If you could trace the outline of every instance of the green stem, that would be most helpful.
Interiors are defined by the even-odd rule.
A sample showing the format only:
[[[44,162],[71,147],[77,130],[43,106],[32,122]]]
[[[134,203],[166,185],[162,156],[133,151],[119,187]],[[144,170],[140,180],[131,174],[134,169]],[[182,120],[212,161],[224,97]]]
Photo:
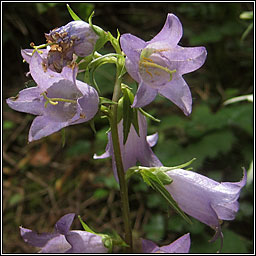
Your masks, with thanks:
[[[127,252],[132,252],[133,247],[132,242],[132,232],[130,222],[130,214],[129,205],[128,190],[127,183],[125,179],[125,174],[121,154],[119,138],[118,134],[117,111],[118,104],[113,104],[111,107],[111,115],[109,119],[110,120],[110,124],[112,136],[113,149],[114,149],[115,162],[120,186],[120,191],[122,210],[124,224],[125,234],[125,242],[130,246],[127,248]],[[121,80],[120,73],[122,69],[117,62],[117,68],[115,85],[112,100],[114,102],[118,102],[121,94]]]

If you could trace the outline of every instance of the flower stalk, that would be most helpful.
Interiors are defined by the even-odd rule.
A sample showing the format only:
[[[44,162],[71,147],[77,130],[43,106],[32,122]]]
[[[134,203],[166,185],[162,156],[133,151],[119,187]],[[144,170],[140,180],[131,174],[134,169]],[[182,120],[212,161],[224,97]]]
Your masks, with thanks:
[[[120,193],[122,209],[123,219],[124,223],[125,237],[125,242],[130,246],[126,248],[127,252],[132,252],[133,248],[132,239],[132,232],[130,222],[130,214],[129,205],[128,190],[127,183],[125,179],[125,174],[121,154],[119,138],[118,134],[117,111],[118,104],[113,104],[111,107],[111,113],[109,119],[111,130],[113,147],[114,151],[115,161],[118,177],[120,186]],[[117,65],[116,78],[113,95],[112,100],[114,102],[118,102],[121,94],[121,84],[122,80],[120,74],[122,71],[122,66],[118,60]],[[122,60],[124,58],[117,58]]]

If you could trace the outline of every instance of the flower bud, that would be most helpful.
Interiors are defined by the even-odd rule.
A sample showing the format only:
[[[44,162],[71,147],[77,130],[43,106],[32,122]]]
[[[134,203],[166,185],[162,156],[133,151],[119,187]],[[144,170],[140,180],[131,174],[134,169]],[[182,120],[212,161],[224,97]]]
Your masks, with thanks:
[[[73,53],[80,57],[84,57],[89,55],[93,52],[96,42],[99,37],[92,29],[89,24],[83,21],[79,21],[74,21],[70,22],[64,26],[54,29],[45,35],[47,41],[50,45],[50,49],[47,57],[49,66],[53,66],[57,72],[61,72],[62,68],[67,65],[71,63],[73,59]]]

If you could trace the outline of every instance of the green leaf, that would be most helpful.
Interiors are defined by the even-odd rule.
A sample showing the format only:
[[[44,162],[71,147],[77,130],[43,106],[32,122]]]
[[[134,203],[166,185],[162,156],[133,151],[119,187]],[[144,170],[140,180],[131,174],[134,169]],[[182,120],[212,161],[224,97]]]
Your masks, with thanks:
[[[68,157],[72,157],[79,156],[83,154],[88,154],[90,152],[91,144],[89,141],[81,140],[79,140],[70,147],[66,150],[66,156]]]
[[[144,231],[146,234],[146,238],[151,240],[155,242],[159,242],[162,238],[163,239],[165,231],[165,224],[164,217],[160,214],[155,214],[157,215],[152,215],[149,222],[143,227]]]
[[[5,120],[3,123],[3,128],[4,130],[8,130],[14,128],[15,125],[14,122],[13,122],[9,120]]]
[[[11,206],[13,206],[17,204],[21,201],[23,200],[23,195],[18,193],[17,193],[12,196],[11,197],[9,200],[10,207]]]
[[[244,11],[246,12],[242,12],[240,15],[240,19],[253,19],[253,11]]]
[[[250,102],[253,102],[253,94],[249,94],[251,95],[246,95],[235,97],[225,101],[223,104],[224,105],[226,105],[242,101],[246,100]]]
[[[253,23],[254,22],[250,23],[246,30],[244,32],[241,37],[241,41],[243,41],[247,36],[253,28]]]
[[[67,8],[71,16],[75,21],[80,20],[81,20],[74,12],[68,4],[67,3]]]
[[[99,188],[100,189],[96,189],[93,195],[93,197],[97,199],[101,199],[107,197],[109,193],[109,192],[108,190]]]

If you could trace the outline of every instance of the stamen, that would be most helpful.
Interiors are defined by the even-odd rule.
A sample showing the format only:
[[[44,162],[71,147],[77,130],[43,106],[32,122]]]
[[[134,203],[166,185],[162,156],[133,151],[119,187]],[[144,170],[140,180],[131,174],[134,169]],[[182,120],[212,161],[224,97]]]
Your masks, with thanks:
[[[153,75],[146,69],[145,71],[150,75],[153,80]]]
[[[76,104],[77,102],[78,101],[69,99],[57,98],[50,98],[46,96],[47,92],[44,92],[40,94],[46,99],[45,106],[46,108],[48,104],[49,103],[53,105],[57,105],[60,102],[66,102]]]
[[[155,63],[150,59],[150,61],[146,60],[149,59],[145,57],[141,58],[144,60],[140,61],[140,65],[142,65],[146,68],[146,72],[152,76],[152,74],[147,70],[147,66],[148,67],[158,68],[170,74],[170,79],[169,81],[173,80],[172,79],[173,73],[177,72],[176,71],[176,69],[172,70],[171,70],[166,67],[164,67],[160,65]]]

